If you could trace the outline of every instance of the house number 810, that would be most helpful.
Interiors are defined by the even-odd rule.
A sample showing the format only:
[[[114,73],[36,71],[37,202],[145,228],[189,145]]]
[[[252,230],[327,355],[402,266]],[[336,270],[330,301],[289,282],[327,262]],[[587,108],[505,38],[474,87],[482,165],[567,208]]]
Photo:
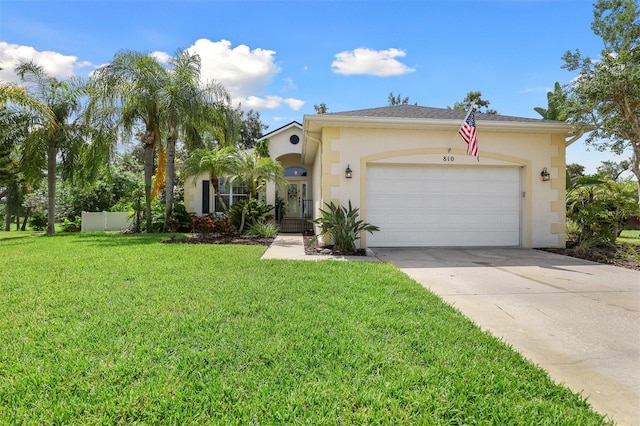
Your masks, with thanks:
[[[448,156],[443,156],[443,162],[453,162],[454,160],[454,156],[452,156],[446,155]]]

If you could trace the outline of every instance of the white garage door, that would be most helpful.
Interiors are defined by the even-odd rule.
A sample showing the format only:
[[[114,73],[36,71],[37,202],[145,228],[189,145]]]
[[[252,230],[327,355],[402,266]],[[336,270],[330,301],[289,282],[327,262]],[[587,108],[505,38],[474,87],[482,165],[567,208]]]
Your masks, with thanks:
[[[519,169],[512,167],[484,167],[401,165],[369,165],[367,172],[367,222],[379,226],[381,231],[366,235],[368,245],[372,247],[431,246],[519,246],[520,202],[520,192]]]

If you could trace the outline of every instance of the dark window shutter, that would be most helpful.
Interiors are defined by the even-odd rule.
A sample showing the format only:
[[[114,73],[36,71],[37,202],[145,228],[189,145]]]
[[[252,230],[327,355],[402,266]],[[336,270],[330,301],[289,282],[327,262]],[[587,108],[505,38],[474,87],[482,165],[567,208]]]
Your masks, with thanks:
[[[203,180],[202,183],[202,214],[209,214],[210,212],[210,184],[209,180]]]

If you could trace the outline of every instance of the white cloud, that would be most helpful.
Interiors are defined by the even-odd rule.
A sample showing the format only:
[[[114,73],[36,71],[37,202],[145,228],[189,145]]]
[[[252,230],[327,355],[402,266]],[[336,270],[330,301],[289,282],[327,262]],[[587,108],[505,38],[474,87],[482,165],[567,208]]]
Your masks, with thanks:
[[[263,98],[255,96],[250,96],[243,98],[234,98],[232,101],[233,104],[241,104],[244,109],[275,109],[280,108],[283,104],[295,111],[299,110],[305,103],[304,101],[292,98],[283,98],[279,96],[267,96]]]
[[[246,45],[231,46],[231,42],[227,40],[222,40],[215,42],[205,39],[199,39],[187,50],[192,53],[196,53],[200,55],[202,63],[202,74],[203,80],[208,81],[214,80],[223,84],[233,97],[244,97],[263,92],[277,74],[281,71],[274,61],[275,51],[258,48],[252,50]]]
[[[283,100],[283,102],[289,106],[292,110],[297,111],[302,108],[302,107],[305,103],[304,101],[297,99],[292,98],[288,98]]]
[[[159,63],[163,64],[167,64],[171,61],[171,57],[168,53],[159,51],[155,51],[148,55],[156,59]]]
[[[20,82],[19,77],[15,74],[14,69],[20,61],[28,61],[32,60],[37,64],[42,66],[48,75],[61,79],[66,79],[75,75],[77,69],[81,68],[94,67],[90,62],[84,61],[79,62],[77,56],[70,56],[51,51],[38,51],[32,47],[8,43],[6,42],[0,42],[0,75],[0,80],[18,83]]]
[[[384,77],[402,75],[415,71],[415,69],[411,68],[397,60],[398,57],[405,57],[406,53],[402,50],[394,48],[378,51],[366,48],[359,48],[352,51],[344,51],[335,55],[335,59],[332,64],[333,71],[338,74],[349,75],[355,75],[359,74],[372,75]]]

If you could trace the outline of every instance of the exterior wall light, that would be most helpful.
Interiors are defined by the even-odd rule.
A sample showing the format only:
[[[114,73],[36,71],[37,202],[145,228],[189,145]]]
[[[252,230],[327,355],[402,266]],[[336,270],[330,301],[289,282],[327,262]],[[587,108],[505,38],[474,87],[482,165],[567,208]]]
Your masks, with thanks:
[[[347,179],[351,179],[352,177],[352,170],[351,170],[349,165],[348,165],[345,171],[345,176]]]
[[[542,179],[542,181],[550,181],[550,174],[547,169],[548,168],[544,167],[540,174]]]

